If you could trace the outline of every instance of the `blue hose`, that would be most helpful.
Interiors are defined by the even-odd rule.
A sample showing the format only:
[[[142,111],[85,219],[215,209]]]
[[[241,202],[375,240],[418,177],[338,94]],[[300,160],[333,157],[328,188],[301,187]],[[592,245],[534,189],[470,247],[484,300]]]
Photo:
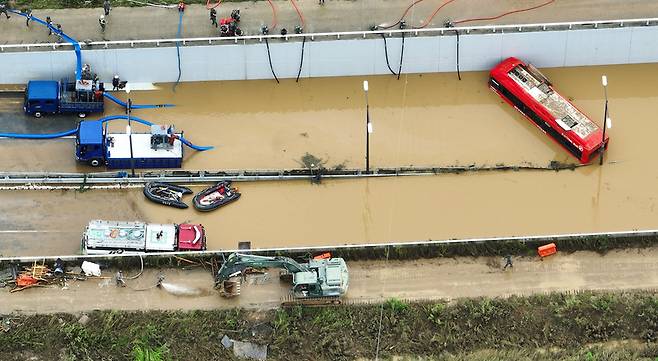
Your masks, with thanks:
[[[0,137],[4,138],[25,139],[53,139],[68,136],[74,135],[77,131],[77,129],[74,129],[66,131],[57,133],[43,134],[29,134],[7,133],[0,133]]]
[[[181,65],[180,46],[180,42],[181,41],[177,40],[176,45],[177,54],[178,70],[178,77],[176,82],[173,87],[173,91],[175,92],[177,84],[178,85],[179,84],[182,73]],[[183,11],[179,11],[179,19],[177,35],[177,39],[181,38],[182,29]]]
[[[133,109],[146,109],[155,108],[174,107],[175,105],[171,104],[167,104],[145,105],[140,105],[132,104],[131,107]],[[127,106],[126,102],[123,101],[104,91],[103,95],[110,100],[121,106],[125,108]]]
[[[60,36],[67,41],[73,45],[76,55],[77,61],[76,66],[76,70],[75,74],[76,76],[76,80],[81,80],[82,64],[81,49],[79,44],[77,41],[58,29],[44,21],[34,16],[28,15],[18,11],[12,10],[8,10],[17,15],[25,17],[30,19],[45,26],[50,29],[54,33]]]
[[[0,138],[25,139],[54,139],[73,135],[77,133],[77,129],[71,129],[63,132],[44,134],[31,134],[9,133],[0,133]],[[188,140],[181,136],[179,139],[184,144],[192,149],[199,151],[204,151],[213,149],[215,147],[209,146],[201,146],[195,145]],[[96,121],[103,123],[115,120],[122,119],[126,120],[129,118],[125,115],[114,115],[101,118]],[[130,120],[149,126],[153,125],[153,123],[131,115]]]

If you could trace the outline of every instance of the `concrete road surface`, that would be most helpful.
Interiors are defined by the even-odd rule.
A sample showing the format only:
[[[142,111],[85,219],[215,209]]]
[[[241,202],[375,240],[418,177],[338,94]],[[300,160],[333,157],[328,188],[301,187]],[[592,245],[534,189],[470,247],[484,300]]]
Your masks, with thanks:
[[[501,270],[505,260],[498,258],[465,258],[406,261],[386,261],[348,262],[350,273],[350,285],[345,302],[377,302],[390,298],[434,300],[484,296],[493,297],[579,290],[621,290],[658,288],[658,248],[651,249],[614,251],[604,256],[590,252],[577,252],[569,255],[559,253],[542,261],[533,257],[515,259],[513,269]],[[278,271],[272,269],[264,275],[251,275],[242,287],[242,296],[228,300],[221,298],[213,288],[213,279],[210,273],[199,267],[191,270],[178,270],[166,269],[162,271],[169,289],[183,290],[173,294],[165,290],[153,287],[160,271],[148,270],[139,278],[128,282],[128,288],[117,288],[111,278],[115,271],[104,270],[102,279],[89,279],[85,281],[70,281],[65,287],[57,286],[30,289],[10,294],[7,288],[0,290],[0,309],[5,313],[15,312],[28,313],[78,312],[102,309],[137,310],[184,310],[240,307],[261,309],[276,307],[289,289],[278,280]],[[125,276],[131,276],[134,272],[125,272]]]
[[[396,24],[410,4],[410,0],[360,0],[356,1],[328,0],[324,6],[319,6],[317,0],[299,0],[298,4],[303,18],[303,23],[290,1],[273,1],[277,20],[274,27],[272,10],[266,1],[225,3],[218,7],[218,18],[228,17],[232,9],[241,9],[241,27],[246,35],[259,34],[263,25],[270,27],[270,33],[279,33],[283,27],[291,34],[295,26],[303,26],[306,33],[321,32],[367,30],[373,25],[387,25]],[[55,24],[61,24],[64,31],[77,40],[118,40],[175,38],[178,30],[179,15],[177,10],[154,7],[137,8],[115,8],[109,15],[105,32],[101,32],[98,20],[103,11],[99,8],[52,10],[35,10],[33,15],[44,19],[49,15]],[[555,2],[535,10],[513,14],[494,20],[469,22],[462,25],[505,24],[641,18],[658,17],[658,2],[651,0],[556,0]],[[441,27],[446,20],[456,21],[475,18],[492,17],[509,11],[531,7],[546,2],[542,0],[523,1],[519,0],[457,0],[444,7],[432,19],[431,16],[444,1],[428,0],[416,4],[404,18],[408,26]],[[55,42],[55,36],[48,37],[48,31],[43,27],[34,23],[27,28],[23,17],[15,16],[8,20],[3,16],[0,20],[0,44]],[[211,26],[208,11],[204,5],[190,5],[184,13],[182,27],[182,37],[196,37],[219,36],[217,28]]]

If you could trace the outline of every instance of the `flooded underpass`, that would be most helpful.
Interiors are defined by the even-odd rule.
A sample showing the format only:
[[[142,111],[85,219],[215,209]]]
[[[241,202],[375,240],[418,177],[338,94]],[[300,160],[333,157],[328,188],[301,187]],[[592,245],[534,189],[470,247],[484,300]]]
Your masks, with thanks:
[[[77,253],[85,224],[93,218],[125,220],[139,219],[152,222],[200,222],[207,228],[209,249],[236,248],[239,241],[252,241],[252,247],[309,246],[438,239],[609,231],[656,228],[654,210],[658,193],[658,174],[651,145],[658,128],[654,118],[658,111],[658,91],[655,87],[658,65],[637,65],[544,70],[560,92],[598,123],[603,114],[603,92],[599,78],[605,73],[609,80],[610,112],[614,126],[610,131],[611,142],[604,167],[593,165],[572,171],[472,173],[433,176],[350,180],[324,180],[319,186],[307,181],[240,183],[241,200],[209,214],[168,208],[145,201],[140,189],[116,191],[5,191],[0,194],[0,214],[6,215],[0,223],[0,253],[5,256]],[[186,169],[295,168],[305,152],[326,160],[326,166],[362,167],[364,154],[364,96],[360,77],[282,81],[261,81],[181,84],[174,94],[166,84],[158,92],[135,92],[135,102],[174,102],[177,108],[135,111],[136,115],[155,122],[173,123],[196,143],[218,147],[206,153],[187,152]],[[547,165],[550,161],[573,162],[572,158],[486,87],[487,73],[464,73],[460,82],[454,74],[430,74],[403,76],[399,82],[392,77],[369,78],[371,114],[375,130],[371,136],[371,165],[376,167],[511,164]],[[42,142],[6,140],[0,140],[0,169],[20,171],[88,171],[92,169],[74,164],[72,139]],[[108,114],[118,114],[121,108],[108,105]]]

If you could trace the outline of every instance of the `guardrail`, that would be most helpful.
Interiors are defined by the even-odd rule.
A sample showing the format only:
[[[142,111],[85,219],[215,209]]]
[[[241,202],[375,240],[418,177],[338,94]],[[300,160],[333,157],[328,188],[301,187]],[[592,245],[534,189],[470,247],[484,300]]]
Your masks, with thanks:
[[[551,171],[572,170],[585,165],[552,163],[545,167],[529,165],[516,166],[512,165],[478,166],[460,166],[416,168],[375,168],[368,172],[361,169],[338,169],[310,168],[275,170],[236,170],[214,171],[171,171],[155,173],[149,172],[138,174],[134,177],[130,177],[127,172],[74,173],[0,173],[0,186],[23,185],[96,185],[107,184],[130,185],[137,185],[156,181],[172,183],[209,183],[229,180],[234,181],[313,180],[339,178],[370,178],[400,176],[422,176],[471,172],[514,171]]]
[[[0,262],[19,262],[23,263],[44,260],[55,260],[60,257],[63,261],[106,260],[110,259],[143,257],[163,258],[177,256],[216,256],[227,255],[231,253],[265,253],[269,254],[288,253],[300,254],[342,250],[367,249],[381,249],[389,247],[413,247],[439,245],[514,241],[527,242],[539,241],[546,242],[554,242],[564,240],[589,238],[594,237],[609,237],[626,238],[643,236],[648,237],[658,237],[658,230],[634,230],[632,231],[621,231],[561,234],[530,236],[516,236],[481,238],[436,240],[413,241],[407,242],[373,243],[317,246],[239,249],[222,249],[202,251],[172,252],[158,252],[138,254],[88,255],[31,256],[0,257]]]
[[[209,37],[154,39],[103,41],[87,41],[80,42],[80,47],[90,49],[97,47],[107,48],[146,47],[158,47],[162,45],[175,45],[178,41],[183,45],[208,45],[226,43],[238,43],[261,42],[265,39],[286,41],[293,40],[300,40],[305,37],[314,40],[334,40],[375,37],[383,35],[391,37],[395,35],[415,36],[469,34],[473,33],[524,32],[530,32],[556,30],[568,30],[631,27],[658,26],[658,18],[643,18],[637,19],[601,20],[566,22],[536,23],[504,25],[490,25],[447,27],[415,29],[402,29],[357,31],[291,34],[283,35],[278,34],[262,35],[251,35],[235,37]],[[72,47],[70,44],[58,43],[33,43],[31,44],[12,44],[0,45],[0,52],[9,51],[29,51],[33,49],[44,50]]]

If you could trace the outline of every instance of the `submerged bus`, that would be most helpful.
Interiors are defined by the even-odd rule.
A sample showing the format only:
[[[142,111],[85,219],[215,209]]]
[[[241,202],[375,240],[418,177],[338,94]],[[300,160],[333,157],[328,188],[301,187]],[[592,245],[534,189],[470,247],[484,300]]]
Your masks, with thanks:
[[[603,132],[601,128],[556,91],[548,79],[533,66],[513,57],[503,61],[490,71],[489,86],[507,102],[514,107],[582,163],[589,163],[602,149],[606,149],[608,144],[608,137],[603,138]]]

